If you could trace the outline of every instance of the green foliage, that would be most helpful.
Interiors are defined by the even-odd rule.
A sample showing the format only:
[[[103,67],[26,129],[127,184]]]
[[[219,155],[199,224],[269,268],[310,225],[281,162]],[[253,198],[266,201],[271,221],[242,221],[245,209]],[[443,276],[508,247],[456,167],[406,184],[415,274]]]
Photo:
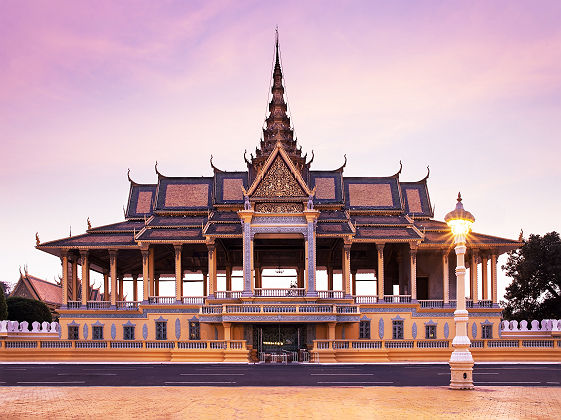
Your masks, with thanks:
[[[0,320],[4,320],[8,319],[8,311],[6,299],[3,288],[1,286],[0,288]]]
[[[513,279],[511,284],[506,288],[506,302],[502,302],[504,306],[503,317],[508,320],[561,319],[561,240],[559,234],[554,231],[541,236],[532,234],[520,249],[510,252],[507,263],[502,268],[506,270],[506,274]]]
[[[8,309],[8,318],[12,321],[20,321],[18,322],[26,321],[30,324],[35,321],[40,322],[52,322],[52,315],[47,305],[40,301],[19,297],[11,297],[6,300]]]

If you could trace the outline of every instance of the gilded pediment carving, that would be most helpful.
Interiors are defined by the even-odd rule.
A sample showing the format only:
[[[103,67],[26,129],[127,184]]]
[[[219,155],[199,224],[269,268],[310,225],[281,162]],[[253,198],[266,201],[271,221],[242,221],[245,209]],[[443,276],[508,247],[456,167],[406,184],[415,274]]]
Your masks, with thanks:
[[[270,197],[275,198],[285,197],[289,198],[298,197],[307,197],[307,195],[289,168],[280,155],[278,155],[270,166],[253,194],[253,197],[266,198]]]

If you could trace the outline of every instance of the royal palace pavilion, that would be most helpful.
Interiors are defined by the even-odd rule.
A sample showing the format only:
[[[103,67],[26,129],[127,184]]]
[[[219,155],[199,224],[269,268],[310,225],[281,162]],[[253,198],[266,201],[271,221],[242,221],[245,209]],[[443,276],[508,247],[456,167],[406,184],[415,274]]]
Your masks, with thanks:
[[[204,360],[211,349],[224,346],[238,350],[237,360],[269,361],[281,357],[295,361],[309,361],[309,354],[330,340],[354,340],[352,346],[379,346],[373,340],[385,340],[397,347],[409,339],[447,343],[455,334],[453,315],[456,304],[456,259],[452,235],[446,223],[434,219],[426,176],[418,181],[403,181],[399,175],[352,177],[345,176],[345,164],[332,170],[315,170],[294,137],[286,103],[277,41],[271,98],[262,137],[254,153],[245,156],[246,170],[233,172],[219,170],[211,161],[212,177],[166,176],[157,170],[155,184],[140,184],[129,178],[130,188],[124,221],[88,229],[87,233],[47,242],[37,241],[37,248],[62,259],[62,306],[59,310],[61,339],[95,342],[139,349],[191,349],[189,360]],[[470,272],[466,294],[471,338],[498,338],[501,313],[497,300],[497,256],[519,247],[521,242],[473,232],[468,236],[466,262]],[[88,301],[91,271],[103,274],[104,301]],[[335,343],[332,357],[338,360]]]

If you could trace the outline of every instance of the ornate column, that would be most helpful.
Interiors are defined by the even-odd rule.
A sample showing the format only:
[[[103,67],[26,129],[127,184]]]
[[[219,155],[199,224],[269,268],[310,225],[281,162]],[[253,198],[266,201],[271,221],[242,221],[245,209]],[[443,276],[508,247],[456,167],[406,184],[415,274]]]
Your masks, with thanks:
[[[175,258],[175,291],[176,301],[182,301],[182,288],[183,276],[181,259],[182,249],[182,244],[174,244]]]
[[[154,274],[155,270],[154,263],[154,254],[155,250],[153,246],[149,248],[149,287],[150,291],[149,292],[151,296],[155,296],[156,295],[155,290],[155,281]]]
[[[77,302],[78,298],[78,289],[79,285],[78,278],[78,262],[76,257],[74,257],[72,261],[71,267],[72,273],[72,300]]]
[[[68,255],[67,251],[61,251],[62,274],[62,306],[67,306],[68,302],[68,264]]]
[[[417,294],[416,273],[416,268],[417,248],[417,244],[410,243],[410,270],[411,292],[411,300],[416,302],[417,298]]]
[[[475,305],[478,301],[478,274],[477,270],[478,260],[478,255],[479,253],[477,249],[472,249],[471,260],[471,264],[470,268],[472,285],[471,286],[472,296],[472,300]]]
[[[252,296],[253,270],[252,272],[253,256],[253,237],[251,233],[251,222],[253,215],[253,210],[246,203],[246,210],[237,212],[240,216],[242,222],[243,240],[243,289],[242,296],[248,297]],[[248,204],[247,195],[246,200]]]
[[[213,242],[207,242],[208,256],[208,273],[209,277],[208,286],[208,292],[209,296],[214,296],[216,291],[217,285],[217,253],[216,244]]]
[[[351,289],[351,293],[353,296],[356,295],[356,277],[357,271],[355,270],[351,270],[351,282],[352,284]]]
[[[104,301],[109,301],[109,276],[107,272],[105,272],[103,273],[104,281]]]
[[[133,301],[138,301],[138,274],[134,274],[132,275],[133,289]]]
[[[319,216],[319,211],[315,210],[312,208],[307,208],[304,212],[307,224],[306,245],[306,285],[305,283],[306,291],[306,296],[317,296],[316,285],[316,233],[315,229],[316,221]]]
[[[203,271],[202,273],[203,277],[203,296],[206,297],[208,296],[207,283],[207,273]]]
[[[487,255],[482,255],[482,298],[483,300],[487,300],[489,299],[488,294],[488,260]]]
[[[345,296],[350,296],[350,263],[351,245],[352,247],[351,241],[345,240],[342,250],[342,272],[343,290]]]
[[[377,279],[378,297],[378,301],[384,301],[384,255],[383,251],[385,246],[382,242],[382,244],[376,244],[377,252]]]
[[[124,275],[122,274],[118,276],[119,288],[119,301],[124,301]]]
[[[492,300],[493,304],[497,304],[498,303],[497,298],[498,298],[497,293],[497,255],[492,253],[491,258],[491,288]]]
[[[442,252],[442,274],[443,282],[442,286],[443,290],[443,301],[444,305],[449,305],[449,253],[448,248]]]
[[[117,250],[110,250],[109,253],[110,266],[111,288],[111,305],[116,307],[117,295]]]
[[[82,306],[86,306],[89,296],[89,254],[88,250],[80,250],[81,257],[82,273]]]
[[[155,285],[154,290],[154,295],[156,296],[160,296],[159,288],[160,280],[160,275],[156,275],[156,273],[153,278],[154,278],[154,283]]]
[[[231,291],[232,289],[232,267],[230,266],[226,266],[226,291]]]
[[[142,277],[143,275],[143,301],[148,303],[149,299],[149,252],[148,248],[143,248],[145,249],[141,249],[142,260],[143,272]]]

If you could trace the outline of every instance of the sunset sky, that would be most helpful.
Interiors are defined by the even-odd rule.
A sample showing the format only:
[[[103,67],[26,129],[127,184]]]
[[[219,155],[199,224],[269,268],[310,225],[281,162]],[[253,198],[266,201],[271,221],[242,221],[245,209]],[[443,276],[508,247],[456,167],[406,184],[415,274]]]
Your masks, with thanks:
[[[127,167],[136,182],[155,182],[154,161],[163,174],[173,176],[211,176],[209,157],[214,154],[214,164],[224,170],[244,170],[243,151],[252,151],[258,143],[266,109],[272,67],[275,25],[279,27],[283,67],[289,105],[298,140],[305,152],[315,151],[314,169],[335,169],[348,157],[345,176],[386,176],[395,173],[403,160],[402,180],[420,180],[430,164],[429,188],[437,220],[454,207],[457,193],[461,190],[466,208],[476,216],[475,231],[516,239],[522,227],[525,235],[560,230],[561,192],[561,1],[548,1],[291,1],[275,2],[253,1],[52,1],[0,2],[0,52],[1,228],[0,271],[3,281],[16,282],[20,266],[28,265],[30,274],[52,280],[61,273],[60,260],[34,248],[37,230],[42,241],[51,240],[84,232],[88,216],[94,226],[121,221],[128,194]],[[500,275],[499,290],[504,289],[507,280]]]

